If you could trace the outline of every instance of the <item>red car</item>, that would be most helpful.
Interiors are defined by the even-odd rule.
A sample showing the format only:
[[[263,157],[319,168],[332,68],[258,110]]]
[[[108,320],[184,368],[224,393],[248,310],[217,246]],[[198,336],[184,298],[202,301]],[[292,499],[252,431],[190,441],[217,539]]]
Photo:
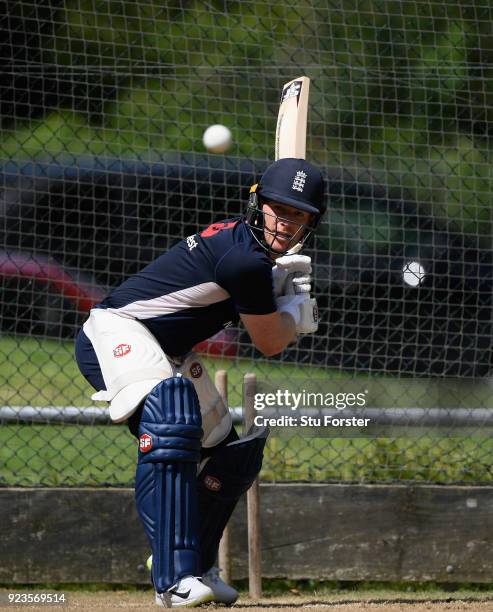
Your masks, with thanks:
[[[53,258],[38,254],[8,251],[0,251],[0,318],[2,322],[2,330],[6,333],[53,336],[62,338],[73,337],[84,320],[88,311],[105,297],[109,290],[98,285],[91,277],[76,270],[64,268]],[[237,330],[227,329],[220,332],[211,339],[198,344],[194,349],[200,352],[218,356],[236,356],[238,351]]]

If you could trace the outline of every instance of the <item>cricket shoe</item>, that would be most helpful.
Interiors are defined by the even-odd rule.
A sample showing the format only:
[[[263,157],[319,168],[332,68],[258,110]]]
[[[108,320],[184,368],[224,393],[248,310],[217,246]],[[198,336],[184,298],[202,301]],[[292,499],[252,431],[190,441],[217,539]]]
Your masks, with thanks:
[[[190,607],[195,607],[208,602],[215,600],[215,595],[212,589],[204,584],[197,578],[192,576],[188,576],[181,579],[174,585],[164,593],[156,593],[155,597],[155,601],[158,606],[167,608]]]
[[[216,567],[212,567],[211,569],[203,574],[202,579],[203,583],[213,591],[214,595],[214,601],[219,603],[232,604],[238,599],[239,593],[232,587],[220,578],[219,574],[222,570]]]

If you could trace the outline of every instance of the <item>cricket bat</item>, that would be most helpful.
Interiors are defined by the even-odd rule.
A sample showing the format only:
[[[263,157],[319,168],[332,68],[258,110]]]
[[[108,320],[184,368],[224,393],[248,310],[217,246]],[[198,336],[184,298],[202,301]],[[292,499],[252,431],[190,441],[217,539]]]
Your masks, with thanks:
[[[298,158],[305,159],[306,155],[306,142],[307,118],[310,80],[306,75],[295,79],[285,84],[282,89],[276,132],[275,153],[275,160],[286,158]]]

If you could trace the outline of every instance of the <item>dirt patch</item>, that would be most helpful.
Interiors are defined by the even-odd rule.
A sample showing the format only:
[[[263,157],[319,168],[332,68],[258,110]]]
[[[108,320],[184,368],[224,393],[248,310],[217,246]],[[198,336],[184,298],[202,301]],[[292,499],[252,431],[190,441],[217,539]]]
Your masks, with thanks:
[[[424,594],[420,595],[391,593],[381,595],[373,593],[357,593],[349,595],[343,594],[307,595],[264,598],[258,602],[251,601],[247,596],[243,596],[233,608],[209,604],[200,608],[206,612],[211,610],[254,612],[273,612],[277,610],[294,610],[303,609],[312,611],[325,610],[332,612],[426,612],[493,612],[493,594]],[[63,606],[18,606],[6,605],[0,606],[0,610],[28,609],[41,611],[88,610],[99,612],[116,609],[125,610],[157,610],[152,592],[103,591],[99,592],[67,592],[68,604]]]

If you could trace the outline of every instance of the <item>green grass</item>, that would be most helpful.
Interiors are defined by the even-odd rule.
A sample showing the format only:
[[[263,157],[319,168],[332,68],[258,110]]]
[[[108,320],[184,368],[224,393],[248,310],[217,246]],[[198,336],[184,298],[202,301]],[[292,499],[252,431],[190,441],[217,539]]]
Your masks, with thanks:
[[[297,436],[288,440],[272,437],[266,447],[263,475],[264,480],[298,480],[312,482],[334,481],[355,482],[384,482],[409,481],[440,483],[468,483],[491,482],[493,478],[493,467],[491,463],[493,444],[491,438],[479,436],[469,438],[463,437],[446,438],[436,435],[417,438],[409,437],[367,439],[361,438],[302,438]]]
[[[212,358],[204,358],[211,376],[218,370],[224,369],[228,371],[230,395],[228,400],[231,406],[242,405],[241,388],[243,375],[248,372],[256,373],[262,390],[272,390],[278,388],[321,390],[325,392],[359,392],[368,389],[367,404],[376,407],[484,407],[493,408],[493,394],[487,381],[450,379],[426,379],[398,378],[380,374],[373,375],[261,360],[239,360]],[[74,359],[73,341],[60,341],[26,337],[6,337],[0,341],[0,405],[71,406],[86,406],[94,404],[90,399],[93,390],[79,372]]]
[[[26,337],[3,337],[0,346],[0,404],[5,405],[66,406],[88,406],[93,404],[90,396],[94,391],[80,373],[74,358],[74,341],[60,341]],[[291,380],[302,375],[308,369],[295,365],[282,364],[215,358],[204,358],[209,372],[212,377],[217,370],[226,369],[228,373],[228,381],[230,393],[229,401],[230,405],[241,405],[241,389],[243,376],[248,372],[257,372],[260,378]],[[311,378],[327,376],[325,370],[310,368],[309,373]],[[102,401],[101,406],[107,404]]]
[[[0,428],[0,461],[2,466],[0,480],[1,486],[34,486],[38,485],[51,486],[113,486],[132,485],[134,475],[137,452],[136,440],[132,437],[125,426],[85,426],[67,425],[55,426],[33,425],[5,425]]]
[[[295,435],[271,435],[267,446],[263,472],[264,481],[319,481],[383,482],[409,480],[442,483],[463,482],[472,483],[493,481],[492,457],[493,440],[479,432],[453,437],[445,437],[438,431],[413,432],[400,429],[391,430],[385,439],[314,437],[298,429]],[[137,444],[125,426],[31,425],[9,425],[0,427],[0,485],[45,486],[107,485],[112,486],[133,485]],[[241,405],[241,387],[243,374],[252,370],[272,388],[311,388],[322,385],[324,390],[360,390],[368,386],[370,404],[383,406],[446,405],[469,405],[492,406],[488,385],[465,381],[401,380],[380,376],[373,377],[279,363],[241,361],[207,358],[206,362],[210,373],[226,368],[229,373],[230,405]],[[0,405],[89,406],[92,390],[79,373],[73,357],[73,342],[7,337],[0,341]]]
[[[263,472],[263,481],[300,481],[319,482],[334,481],[357,482],[390,482],[408,480],[440,483],[465,482],[470,484],[493,481],[491,458],[493,451],[493,440],[487,437],[467,438],[439,438],[435,437],[383,439],[351,439],[303,438],[298,436],[290,438],[271,437],[266,448]],[[132,486],[137,452],[136,442],[125,426],[79,426],[10,425],[0,428],[0,461],[2,465],[0,484],[4,486]]]

